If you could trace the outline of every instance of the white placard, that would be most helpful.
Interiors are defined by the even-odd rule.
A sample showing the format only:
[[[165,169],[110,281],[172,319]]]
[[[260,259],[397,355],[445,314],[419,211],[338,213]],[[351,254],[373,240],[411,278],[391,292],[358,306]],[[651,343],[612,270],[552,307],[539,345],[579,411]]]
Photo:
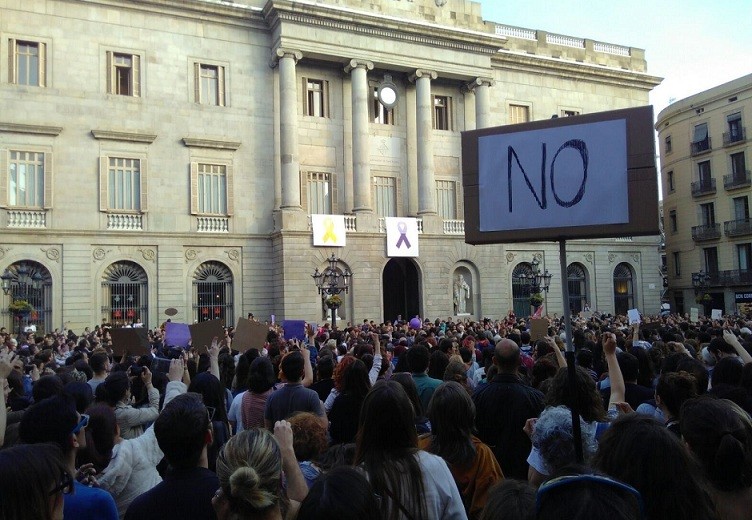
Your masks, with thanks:
[[[603,224],[624,224],[629,222],[626,129],[626,121],[621,119],[592,123],[485,136],[478,139],[479,174],[480,231],[487,232],[526,229],[556,228],[564,226],[587,226]]]
[[[638,309],[629,309],[628,311],[628,315],[629,323],[632,324],[637,323],[641,323],[641,321],[640,314]]]
[[[416,218],[398,217],[387,217],[385,220],[387,235],[387,257],[419,257],[418,228],[418,222]]]
[[[715,320],[719,320],[722,319],[722,310],[720,309],[712,309],[711,312],[711,319]]]
[[[698,308],[694,307],[690,308],[690,321],[695,322],[697,322],[699,318],[699,312]]]
[[[313,246],[343,247],[346,245],[346,233],[344,215],[331,215],[313,214],[311,217],[313,236]]]

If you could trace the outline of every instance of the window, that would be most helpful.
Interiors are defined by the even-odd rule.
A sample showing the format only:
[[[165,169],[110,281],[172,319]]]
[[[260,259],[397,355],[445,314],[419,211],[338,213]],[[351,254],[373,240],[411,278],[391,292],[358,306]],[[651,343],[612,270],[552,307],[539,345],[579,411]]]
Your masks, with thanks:
[[[515,124],[529,122],[530,120],[530,107],[525,105],[509,104],[509,124]]]
[[[235,323],[233,311],[233,277],[231,271],[225,264],[214,261],[209,261],[200,265],[193,274],[193,317],[194,323],[208,320],[219,319],[226,323]]]
[[[393,125],[395,124],[394,119],[394,109],[385,108],[378,99],[378,87],[374,87],[373,90],[372,108],[373,116],[372,122],[376,124]]]
[[[672,257],[673,255],[674,272],[674,276],[678,277],[681,276],[680,252],[673,252]]]
[[[665,145],[664,150],[665,148],[665,153],[668,154],[672,152],[672,140],[670,135],[669,135],[667,136],[666,136],[664,141]]]
[[[628,310],[634,308],[634,285],[633,280],[634,276],[631,266],[626,263],[621,263],[616,266],[613,273],[614,295],[614,305],[616,314],[626,315]]]
[[[306,172],[307,198],[308,210],[310,214],[332,214],[331,177],[329,173],[323,172]]]
[[[192,196],[196,199],[191,201],[191,209],[193,214],[216,215],[228,215],[228,166],[220,164],[191,163],[192,185]]]
[[[102,316],[103,323],[110,323],[121,326],[133,322],[138,319],[142,321],[144,328],[148,328],[148,277],[144,269],[139,265],[130,261],[121,261],[108,266],[103,274],[101,284],[103,297]]]
[[[711,149],[710,148],[710,139],[709,139],[707,123],[702,123],[695,126],[694,129],[693,140],[691,144],[692,153],[697,153]]]
[[[522,275],[531,276],[533,272],[531,264],[524,262],[517,265],[512,272],[512,294],[513,310],[516,316],[521,317],[526,317],[530,315],[531,303],[530,305],[531,285],[522,280]]]
[[[195,71],[194,86],[195,102],[204,105],[225,106],[225,67],[217,65],[211,65],[200,63],[194,63]]]
[[[52,292],[53,287],[51,275],[47,268],[37,262],[28,259],[18,261],[10,264],[5,272],[11,276],[10,285],[15,285],[20,282],[28,283],[30,279],[39,278],[39,283],[37,287],[33,285],[27,287],[24,292],[23,298],[31,304],[34,310],[26,316],[14,316],[7,310],[12,298],[12,294],[0,296],[0,324],[10,330],[17,331],[19,326],[22,329],[34,323],[39,331],[51,330],[54,326],[52,316],[53,297]]]
[[[718,272],[719,267],[718,258],[718,251],[716,247],[703,248],[705,268],[705,273],[713,273]]]
[[[141,60],[140,55],[107,51],[107,65],[108,71],[107,92],[112,94],[135,97],[140,97],[141,93],[141,81],[140,64]]]
[[[674,192],[675,190],[674,177],[674,172],[670,170],[667,174],[667,178],[668,190],[670,192]]]
[[[378,217],[394,217],[398,216],[397,207],[397,186],[396,177],[373,176],[374,190],[374,197],[376,210]]]
[[[45,171],[46,164],[45,159],[46,154],[41,152],[25,151],[15,151],[11,150],[9,156],[7,186],[7,202],[9,206],[27,208],[41,208],[50,205],[45,203],[45,190],[46,186]]]
[[[569,295],[569,305],[572,313],[576,314],[582,311],[588,302],[588,273],[586,268],[582,264],[574,263],[567,266],[567,280]]]
[[[561,117],[570,117],[580,115],[581,112],[578,110],[566,109],[562,109],[560,113]]]
[[[434,96],[433,127],[437,130],[452,130],[452,120],[451,116],[452,104],[452,98],[448,96],[437,96]]]
[[[146,210],[146,188],[145,175],[141,175],[145,160],[134,158],[112,157],[105,157],[101,159],[100,184],[100,211],[113,211],[140,212]]]
[[[744,244],[737,244],[737,257],[738,261],[739,269],[742,270],[748,271],[752,269],[752,244],[748,243]]]
[[[703,189],[711,189],[712,180],[711,165],[709,160],[707,161],[703,161],[698,163],[698,178],[700,182],[700,187]]]
[[[313,79],[305,79],[306,93],[306,98],[305,115],[313,117],[329,117],[328,88],[328,82],[323,80]]]
[[[700,205],[700,213],[701,225],[707,226],[711,226],[715,224],[714,203],[705,203]]]
[[[735,220],[745,220],[749,218],[749,209],[748,198],[749,197],[745,196],[733,198],[733,204],[734,216],[733,214]]]
[[[456,183],[452,181],[437,180],[436,183],[438,214],[442,219],[449,220],[453,220],[457,218],[456,195]]]
[[[727,116],[727,120],[728,130],[726,142],[731,143],[743,140],[743,130],[741,116],[742,113],[738,112]]]
[[[676,210],[670,210],[669,214],[670,226],[670,231],[675,234],[678,230],[677,218],[677,214]]]
[[[744,152],[738,152],[730,155],[732,174],[734,180],[744,181],[746,178],[746,165],[745,156]]]
[[[38,86],[42,87],[46,86],[46,44],[39,42],[9,39],[9,51],[10,55],[9,64],[9,82],[18,85]]]

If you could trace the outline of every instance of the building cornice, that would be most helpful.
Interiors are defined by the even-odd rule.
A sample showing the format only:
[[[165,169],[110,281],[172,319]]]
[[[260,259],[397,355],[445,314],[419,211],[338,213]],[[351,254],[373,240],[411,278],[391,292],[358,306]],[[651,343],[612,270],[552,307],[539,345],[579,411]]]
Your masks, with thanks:
[[[331,28],[337,31],[363,34],[389,39],[481,54],[494,55],[504,44],[507,38],[493,34],[445,26],[332,5],[324,5],[302,0],[271,0],[264,9],[264,16],[272,30],[282,23],[288,23]]]
[[[107,140],[151,144],[156,139],[157,135],[155,134],[149,134],[138,132],[115,131],[109,130],[100,130],[92,129],[91,133],[94,138],[100,140]]]
[[[220,139],[197,138],[191,137],[184,137],[182,140],[185,146],[188,147],[203,148],[235,151],[241,146],[241,142],[237,142]]]
[[[0,132],[7,133],[41,135],[52,136],[57,136],[62,132],[63,128],[61,127],[48,126],[44,125],[34,125],[14,123],[4,122],[0,122]]]
[[[665,120],[674,117],[691,112],[690,116],[696,116],[695,109],[709,105],[719,101],[727,101],[729,97],[742,95],[749,96],[752,92],[752,73],[722,84],[677,101],[673,103],[664,109],[657,115],[655,128],[659,130]]]

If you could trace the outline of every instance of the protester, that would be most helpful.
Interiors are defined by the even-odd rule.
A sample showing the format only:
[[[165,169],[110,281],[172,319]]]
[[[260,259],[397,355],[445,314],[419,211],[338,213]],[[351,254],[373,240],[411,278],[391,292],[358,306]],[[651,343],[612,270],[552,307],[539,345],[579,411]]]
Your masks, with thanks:
[[[301,504],[296,520],[380,520],[380,505],[369,482],[360,471],[347,467],[340,467],[332,470],[317,480]]]

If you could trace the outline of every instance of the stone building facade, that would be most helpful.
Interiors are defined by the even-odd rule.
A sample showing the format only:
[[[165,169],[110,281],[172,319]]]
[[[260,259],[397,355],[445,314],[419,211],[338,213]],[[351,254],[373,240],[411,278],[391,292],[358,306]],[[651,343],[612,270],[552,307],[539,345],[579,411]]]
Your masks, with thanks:
[[[709,314],[713,308],[729,313],[752,311],[752,223],[749,210],[749,199],[752,189],[749,161],[752,154],[752,144],[747,138],[746,129],[752,113],[752,75],[746,75],[674,103],[659,113],[656,124],[659,137],[663,194],[663,222],[666,244],[667,274],[670,298],[676,309],[685,312],[693,306]]]
[[[77,329],[104,321],[120,323],[138,318],[151,327],[164,320],[167,307],[177,310],[174,320],[188,322],[219,317],[230,323],[251,311],[259,318],[324,320],[323,305],[310,276],[334,252],[341,268],[354,274],[339,315],[344,321],[392,319],[398,314],[443,317],[453,315],[453,283],[462,273],[470,288],[465,312],[473,317],[497,317],[512,308],[527,314],[525,289],[517,286],[515,274],[529,271],[534,256],[554,277],[545,301],[547,312],[563,312],[557,244],[538,243],[473,247],[464,243],[460,135],[462,130],[643,105],[660,79],[648,74],[643,50],[483,21],[479,3],[462,0],[329,0],[325,2],[278,0],[0,0],[0,229],[0,267],[12,289],[1,307],[5,326],[16,325],[6,311],[11,298],[29,298],[36,309],[26,320],[46,329],[65,326]],[[571,306],[611,312],[635,306],[646,312],[658,311],[661,291],[657,237],[573,241],[568,245]],[[383,219],[388,216],[417,217],[421,226],[419,258],[387,258]],[[311,213],[344,214],[348,240],[344,249],[312,246]],[[385,80],[395,84],[397,104],[389,110],[374,97]]]

